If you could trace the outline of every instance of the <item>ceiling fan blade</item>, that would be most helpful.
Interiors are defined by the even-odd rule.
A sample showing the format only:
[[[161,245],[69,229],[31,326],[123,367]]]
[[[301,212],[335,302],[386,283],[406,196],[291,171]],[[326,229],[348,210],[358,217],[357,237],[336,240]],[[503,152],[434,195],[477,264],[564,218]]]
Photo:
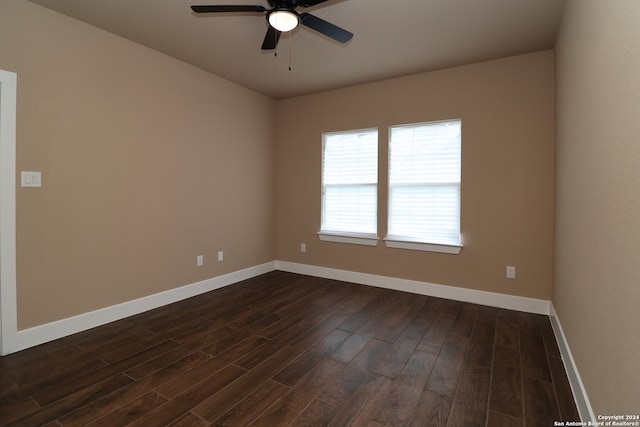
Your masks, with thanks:
[[[319,32],[341,43],[346,43],[353,37],[352,33],[313,15],[306,13],[300,13],[300,20],[302,24]]]
[[[305,7],[310,7],[315,5],[318,4],[328,1],[329,0],[299,0],[298,3],[301,6],[307,8]]]
[[[190,6],[192,10],[197,13],[206,13],[229,12],[262,12],[267,11],[265,7],[258,5],[198,5],[194,6]]]
[[[278,43],[281,34],[282,33],[271,26],[269,26],[262,45],[261,50],[271,50],[275,49]]]

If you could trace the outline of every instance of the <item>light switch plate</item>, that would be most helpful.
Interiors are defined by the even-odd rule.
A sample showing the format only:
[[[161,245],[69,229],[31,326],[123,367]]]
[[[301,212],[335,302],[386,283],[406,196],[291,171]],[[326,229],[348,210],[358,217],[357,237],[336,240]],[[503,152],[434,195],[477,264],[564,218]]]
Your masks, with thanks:
[[[41,172],[33,171],[21,171],[21,187],[41,187]]]

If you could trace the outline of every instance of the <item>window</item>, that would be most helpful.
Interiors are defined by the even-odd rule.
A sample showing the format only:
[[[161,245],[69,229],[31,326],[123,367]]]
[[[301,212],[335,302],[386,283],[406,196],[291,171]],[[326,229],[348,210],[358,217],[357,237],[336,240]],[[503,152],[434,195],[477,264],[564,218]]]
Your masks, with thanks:
[[[455,253],[460,253],[460,194],[461,172],[461,120],[456,120],[397,126],[391,127],[389,147],[389,193],[387,246]]]
[[[320,238],[326,240],[375,245],[377,241],[377,204],[378,182],[378,129],[367,129],[354,131],[327,133],[323,135],[322,192],[322,214]]]

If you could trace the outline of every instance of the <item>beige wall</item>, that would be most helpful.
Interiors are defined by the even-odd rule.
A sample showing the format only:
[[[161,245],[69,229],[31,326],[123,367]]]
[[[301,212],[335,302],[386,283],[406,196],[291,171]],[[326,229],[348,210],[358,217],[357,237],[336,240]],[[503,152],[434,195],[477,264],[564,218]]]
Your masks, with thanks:
[[[273,225],[274,221],[273,139],[274,101],[181,62],[23,0],[1,0],[0,5],[0,68],[18,73],[17,170],[42,170],[43,188],[17,188],[17,288],[19,329],[31,327],[274,260],[275,254]],[[205,266],[196,268],[196,255],[205,256]],[[218,250],[224,250],[224,262],[214,261]]]
[[[280,260],[543,299],[551,299],[553,232],[554,131],[554,62],[553,51],[536,53],[278,101],[277,105],[276,172],[277,203],[276,228],[277,256]],[[321,191],[321,149],[323,132],[375,127],[379,128],[381,153],[387,150],[387,130],[390,125],[461,117],[463,123],[462,198],[461,227],[465,246],[459,256],[388,248],[381,243],[376,247],[370,247],[319,241]],[[386,158],[380,156],[379,234],[383,237],[386,230]],[[506,265],[517,266],[517,280],[505,279]],[[299,251],[301,241],[307,244],[306,254]]]
[[[640,31],[638,24],[640,4],[637,0],[619,0],[608,2],[597,0],[574,0],[568,2],[557,46],[557,163],[555,273],[553,301],[596,415],[638,414],[640,398],[640,266],[638,255],[640,244]]]

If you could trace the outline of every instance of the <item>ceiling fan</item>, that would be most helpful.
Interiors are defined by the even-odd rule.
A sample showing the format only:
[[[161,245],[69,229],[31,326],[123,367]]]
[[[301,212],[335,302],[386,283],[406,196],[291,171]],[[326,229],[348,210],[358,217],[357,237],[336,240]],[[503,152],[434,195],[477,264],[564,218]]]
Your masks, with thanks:
[[[322,3],[328,0],[268,0],[271,10],[259,5],[209,5],[191,6],[192,10],[197,13],[242,12],[252,12],[259,13],[266,12],[266,18],[269,26],[261,48],[263,50],[271,50],[275,49],[279,40],[281,33],[290,31],[301,24],[329,37],[341,43],[346,43],[353,37],[352,33],[322,19],[308,13],[298,13],[295,9],[299,6],[306,8]]]

